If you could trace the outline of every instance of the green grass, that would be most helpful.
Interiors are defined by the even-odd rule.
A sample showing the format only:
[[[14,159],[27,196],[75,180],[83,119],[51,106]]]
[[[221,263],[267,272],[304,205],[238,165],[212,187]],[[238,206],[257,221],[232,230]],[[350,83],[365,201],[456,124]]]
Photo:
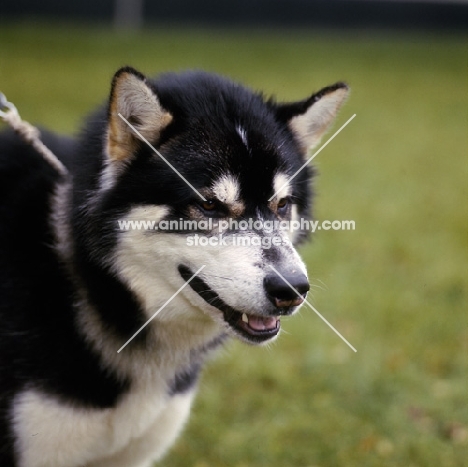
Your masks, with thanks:
[[[285,332],[272,347],[258,349],[233,342],[207,367],[187,430],[161,464],[166,467],[255,466],[341,467],[406,466],[453,467],[465,465],[468,454],[467,362],[468,258],[468,138],[467,37],[355,33],[191,30],[155,28],[140,35],[117,36],[106,28],[24,24],[0,26],[0,89],[18,106],[24,118],[69,133],[77,129],[83,116],[107,95],[112,74],[120,66],[128,63],[150,74],[168,70],[201,68],[222,73],[284,99],[299,99],[326,85],[345,78],[353,92],[337,123],[336,128],[356,112],[357,118],[315,159],[318,167],[316,214],[319,219],[352,219],[357,223],[355,232],[319,232],[312,243],[302,248],[314,286],[313,305],[359,350],[355,355],[315,314],[304,308],[299,316],[284,322]]]

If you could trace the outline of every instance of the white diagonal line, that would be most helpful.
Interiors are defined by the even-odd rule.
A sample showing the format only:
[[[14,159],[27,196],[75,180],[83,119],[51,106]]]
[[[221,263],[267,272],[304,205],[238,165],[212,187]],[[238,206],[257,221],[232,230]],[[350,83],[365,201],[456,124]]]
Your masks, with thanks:
[[[355,352],[357,352],[357,350],[344,338],[340,332],[336,330],[336,328],[327,321],[306,299],[304,299],[305,303],[328,325],[351,349]],[[301,298],[303,298],[301,294],[277,271],[274,267],[270,265],[270,268],[273,269],[278,276],[283,279],[284,282]]]
[[[344,124],[321,146],[319,150],[314,153],[291,177],[267,200],[271,201],[285,186],[289,184],[291,180],[297,176],[299,172],[303,170],[337,135],[355,118],[356,114],[355,114]]]
[[[171,302],[180,292],[184,288],[189,284],[206,265],[203,265],[192,275],[190,279],[185,282],[162,306],[133,334],[133,336],[116,352],[119,353],[148,325],[151,320]]]
[[[175,168],[148,140],[119,112],[118,115],[137,135],[157,154],[176,174],[196,193],[203,201],[207,201],[205,197]]]

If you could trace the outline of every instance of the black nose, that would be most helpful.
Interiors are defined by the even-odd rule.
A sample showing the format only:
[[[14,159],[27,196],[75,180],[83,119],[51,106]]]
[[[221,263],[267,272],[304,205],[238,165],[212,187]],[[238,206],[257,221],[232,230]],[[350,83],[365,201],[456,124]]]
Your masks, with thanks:
[[[286,308],[288,309],[300,305],[303,301],[310,287],[306,276],[302,272],[296,273],[284,272],[280,270],[278,275],[276,271],[264,278],[264,287],[270,301],[278,308]]]

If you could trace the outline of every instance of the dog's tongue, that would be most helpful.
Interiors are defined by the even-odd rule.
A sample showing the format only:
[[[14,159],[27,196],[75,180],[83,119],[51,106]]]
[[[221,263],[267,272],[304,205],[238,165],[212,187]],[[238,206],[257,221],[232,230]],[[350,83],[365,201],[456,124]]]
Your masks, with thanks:
[[[275,317],[268,317],[248,316],[248,324],[252,329],[257,331],[272,330],[276,328],[278,319]]]

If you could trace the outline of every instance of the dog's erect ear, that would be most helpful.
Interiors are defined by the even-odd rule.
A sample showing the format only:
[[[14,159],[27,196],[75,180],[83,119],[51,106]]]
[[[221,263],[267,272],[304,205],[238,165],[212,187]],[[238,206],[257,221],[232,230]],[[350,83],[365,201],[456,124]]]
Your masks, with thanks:
[[[299,102],[291,103],[278,104],[276,108],[277,115],[280,120],[287,124],[297,139],[302,149],[305,153],[318,144],[322,136],[331,126],[340,108],[345,101],[349,93],[349,89],[347,85],[341,82],[324,88],[307,99]]]
[[[109,158],[113,161],[126,161],[134,154],[141,138],[119,115],[123,117],[146,139],[154,143],[159,137],[161,132],[172,120],[172,115],[162,107],[156,94],[148,85],[144,76],[132,68],[126,67],[119,70],[114,76],[112,84],[108,113],[109,123],[107,138],[107,151]]]

